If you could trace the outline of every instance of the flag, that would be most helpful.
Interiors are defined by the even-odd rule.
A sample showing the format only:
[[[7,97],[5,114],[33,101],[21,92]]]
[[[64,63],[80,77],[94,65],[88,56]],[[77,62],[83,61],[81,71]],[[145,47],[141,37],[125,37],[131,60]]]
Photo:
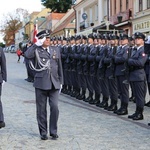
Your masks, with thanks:
[[[38,31],[37,28],[37,24],[34,25],[33,38],[33,43],[36,43],[37,41],[37,37],[36,36]]]

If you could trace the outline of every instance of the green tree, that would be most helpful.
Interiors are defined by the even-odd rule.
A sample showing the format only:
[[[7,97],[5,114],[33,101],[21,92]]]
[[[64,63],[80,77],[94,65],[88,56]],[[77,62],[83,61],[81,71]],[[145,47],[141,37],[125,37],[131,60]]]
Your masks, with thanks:
[[[69,10],[67,9],[70,9],[72,5],[72,0],[41,0],[43,6],[47,7],[45,8],[50,8],[51,10],[51,12],[65,13]]]

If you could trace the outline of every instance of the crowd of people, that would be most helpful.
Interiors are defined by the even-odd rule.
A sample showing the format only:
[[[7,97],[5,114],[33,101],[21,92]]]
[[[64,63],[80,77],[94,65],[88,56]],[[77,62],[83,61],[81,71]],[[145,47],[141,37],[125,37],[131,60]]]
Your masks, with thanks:
[[[149,36],[146,42],[144,33],[137,32],[131,37],[121,32],[119,35],[111,33],[92,33],[88,35],[79,35],[68,37],[50,37],[50,34],[48,30],[43,30],[37,34],[38,39],[36,43],[28,42],[25,47],[22,48],[21,54],[24,58],[25,65],[27,70],[27,77],[26,81],[33,82],[33,86],[35,87],[36,102],[37,120],[40,134],[42,140],[48,140],[47,133],[47,98],[49,98],[49,103],[51,108],[49,132],[50,136],[54,139],[58,139],[57,130],[57,123],[59,114],[58,105],[58,98],[60,91],[64,94],[70,95],[70,96],[109,111],[111,111],[117,115],[127,115],[129,119],[138,120],[144,119],[143,111],[145,106],[150,107],[150,100],[145,104],[146,91],[150,96],[150,38]],[[1,61],[1,69],[4,69],[4,74],[2,80],[0,80],[0,85],[7,80],[5,56],[2,52],[0,57]],[[0,128],[5,127],[1,99],[0,101]],[[133,101],[136,105],[135,113],[134,111],[133,114],[128,114],[128,109],[129,101]],[[129,91],[131,88],[131,97],[129,97]],[[118,103],[118,99],[120,99],[120,103]],[[19,56],[17,61],[20,61]]]
[[[150,94],[150,50],[149,41],[145,42],[145,35],[137,31],[132,37],[128,37],[128,35],[121,33],[119,36],[115,34],[110,34],[92,33],[87,36],[83,35],[78,35],[67,38],[63,37],[61,38],[53,37],[51,40],[55,46],[59,47],[61,51],[62,65],[63,66],[64,82],[62,93],[69,95],[79,100],[82,100],[89,103],[97,106],[106,110],[111,111],[118,115],[127,115],[128,113],[128,109],[129,101],[132,101],[136,103],[136,110],[130,115],[128,115],[129,119],[137,120],[141,120],[144,118],[143,113],[145,105],[150,107],[150,102],[146,103],[145,98],[148,86],[148,94]],[[131,97],[129,97],[129,91],[131,87]],[[118,98],[121,102],[118,108]],[[88,94],[88,97],[85,96]]]

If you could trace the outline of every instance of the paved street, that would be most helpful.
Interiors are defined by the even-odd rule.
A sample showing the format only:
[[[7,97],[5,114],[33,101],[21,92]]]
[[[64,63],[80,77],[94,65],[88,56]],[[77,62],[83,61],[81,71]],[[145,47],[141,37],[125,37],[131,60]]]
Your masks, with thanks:
[[[3,88],[2,103],[3,101],[4,112],[6,127],[0,130],[0,150],[150,150],[150,127],[147,126],[147,123],[150,122],[150,108],[145,107],[144,114],[144,120],[138,121],[133,121],[128,119],[127,116],[118,116],[112,113],[97,107],[81,101],[75,99],[66,95],[61,94],[59,101],[59,108],[60,112],[58,130],[59,139],[55,141],[50,139],[46,141],[41,141],[38,130],[36,119],[35,100],[34,89],[31,82],[30,84],[24,80],[26,77],[26,71],[25,66],[23,63],[23,57],[20,63],[17,63],[17,54],[6,53],[7,62],[8,78],[8,82],[4,84]],[[135,110],[135,104],[131,102],[129,104],[129,114],[132,114]],[[147,95],[146,101],[149,100]]]

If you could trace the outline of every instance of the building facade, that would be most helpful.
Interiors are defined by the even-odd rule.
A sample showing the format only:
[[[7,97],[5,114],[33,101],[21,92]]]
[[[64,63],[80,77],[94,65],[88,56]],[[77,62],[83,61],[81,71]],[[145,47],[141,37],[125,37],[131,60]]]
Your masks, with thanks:
[[[133,0],[110,0],[110,15],[109,19],[110,23],[116,27],[118,27],[120,29],[124,30],[125,33],[129,35],[132,35],[132,21],[133,15],[132,17],[133,11]]]
[[[150,35],[150,0],[134,0],[133,3],[134,5],[133,18],[132,22],[133,26],[133,33],[138,32],[136,31],[144,33],[146,36],[149,35]]]
[[[86,34],[90,34],[88,33],[92,32],[93,28],[102,24],[103,23],[107,23],[108,21],[109,11],[108,7],[109,1],[107,0],[82,0],[82,1],[78,3],[78,4],[74,6],[76,17],[76,26],[77,34],[81,34],[79,33]]]

